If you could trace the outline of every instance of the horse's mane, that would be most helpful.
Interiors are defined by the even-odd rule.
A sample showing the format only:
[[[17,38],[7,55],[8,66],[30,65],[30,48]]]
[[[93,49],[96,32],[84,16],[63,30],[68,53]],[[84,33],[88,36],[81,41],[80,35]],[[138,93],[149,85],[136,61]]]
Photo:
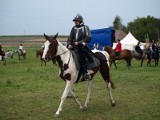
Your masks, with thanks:
[[[103,49],[103,50],[108,52],[109,54],[113,52],[114,52],[114,48],[113,50],[112,47],[108,46],[104,46]]]

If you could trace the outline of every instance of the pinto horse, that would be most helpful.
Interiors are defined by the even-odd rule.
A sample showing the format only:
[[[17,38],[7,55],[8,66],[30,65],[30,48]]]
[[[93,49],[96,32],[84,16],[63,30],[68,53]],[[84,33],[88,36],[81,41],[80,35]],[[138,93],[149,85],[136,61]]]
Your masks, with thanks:
[[[17,52],[19,60],[21,60],[21,55],[25,60],[26,58],[26,50],[23,50],[23,53],[22,51],[18,49],[19,50],[15,50],[15,52]]]
[[[124,59],[125,60],[127,64],[127,66],[128,70],[131,66],[132,55],[130,50],[126,49],[124,51],[123,49],[119,56],[119,60],[123,60]],[[114,64],[116,69],[117,69],[117,66],[115,60],[116,62],[116,51],[110,47],[108,46],[104,46],[103,51],[109,52],[108,53],[110,56],[110,63],[111,61],[110,67],[112,64],[113,63]]]
[[[91,80],[87,80],[88,86],[88,92],[84,106],[83,107],[81,103],[77,98],[73,90],[73,84],[76,83],[78,77],[79,71],[76,67],[76,62],[74,59],[70,50],[64,46],[57,40],[56,39],[58,35],[59,34],[57,34],[53,36],[48,36],[44,34],[46,41],[44,44],[44,49],[42,58],[47,61],[48,58],[54,58],[58,65],[60,69],[60,74],[59,76],[65,81],[66,85],[64,91],[62,95],[60,104],[58,109],[55,114],[55,118],[59,116],[61,111],[62,111],[62,107],[66,98],[69,92],[71,94],[81,110],[82,110],[87,107],[90,99],[91,93],[92,84],[92,80],[95,74],[99,71],[101,74],[104,80],[106,85],[108,88],[111,104],[113,106],[115,106],[115,101],[113,100],[111,88],[115,89],[113,88],[115,87],[113,83],[110,79],[109,72],[109,67],[106,61],[105,62],[100,60],[100,65],[97,66],[89,70],[87,70],[89,74],[90,74],[92,79]],[[101,56],[106,57],[100,52],[99,52],[94,54],[98,55],[96,56],[99,57]],[[81,77],[82,79],[82,76]]]
[[[144,59],[145,59],[147,54],[149,50],[149,44],[146,44],[144,47],[144,49],[142,51],[143,54],[142,55],[137,51],[135,50],[135,46],[132,47],[134,48],[132,52],[132,56],[137,60],[141,60],[141,62],[140,66],[142,67]]]
[[[5,56],[6,58],[10,57],[12,59],[14,55],[14,51],[7,51],[6,53],[5,51]]]

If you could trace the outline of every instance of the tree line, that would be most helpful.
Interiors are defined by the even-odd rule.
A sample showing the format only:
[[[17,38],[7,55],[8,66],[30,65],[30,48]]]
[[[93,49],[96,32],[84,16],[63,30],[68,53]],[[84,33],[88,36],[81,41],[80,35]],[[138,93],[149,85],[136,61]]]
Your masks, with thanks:
[[[113,25],[111,27],[117,30],[121,30],[125,32],[126,33],[128,33],[130,31],[139,41],[143,42],[147,41],[149,42],[156,41],[156,42],[160,41],[160,18],[156,18],[152,16],[148,15],[147,17],[141,17],[141,18],[139,17],[128,23],[127,26],[126,26],[122,24],[122,20],[120,16],[116,16],[113,22]]]

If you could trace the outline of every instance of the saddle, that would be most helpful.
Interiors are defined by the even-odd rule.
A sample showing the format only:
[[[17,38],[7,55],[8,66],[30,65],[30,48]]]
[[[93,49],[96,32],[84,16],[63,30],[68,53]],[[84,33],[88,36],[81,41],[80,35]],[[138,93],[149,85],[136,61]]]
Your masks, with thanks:
[[[141,48],[138,46],[135,47],[136,52],[141,54],[142,52]]]
[[[98,58],[97,58],[93,55],[90,56],[93,61],[91,63],[88,59],[87,68],[87,70],[89,70],[100,65],[100,62]],[[79,56],[77,52],[78,51],[72,50],[70,50],[71,52],[76,65],[77,70],[80,70],[81,68],[81,66],[79,62],[80,57]],[[93,54],[94,54],[94,53],[93,52]]]
[[[78,83],[80,78],[83,73],[83,68],[82,70],[83,65],[82,67],[79,61],[80,61],[80,59],[79,55],[76,50],[70,50],[72,54],[74,61],[75,61],[76,69],[79,70],[78,76],[76,82],[77,83]],[[89,70],[100,65],[100,60],[94,56],[94,53],[90,55],[90,56],[92,60],[90,60],[92,61],[88,60],[87,64],[86,68],[87,66],[87,70]],[[81,82],[86,80],[84,79],[84,77]]]
[[[22,49],[19,49],[21,55],[22,54],[23,56],[24,53]]]

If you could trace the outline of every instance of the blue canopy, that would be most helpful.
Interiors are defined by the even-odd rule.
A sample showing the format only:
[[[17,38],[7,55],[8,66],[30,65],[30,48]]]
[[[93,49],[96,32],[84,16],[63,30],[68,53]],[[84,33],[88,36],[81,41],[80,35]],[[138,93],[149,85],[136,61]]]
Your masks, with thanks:
[[[97,49],[101,50],[102,50],[102,49],[104,45],[111,46],[112,47],[114,39],[115,41],[114,36],[115,30],[114,30],[111,28],[102,28],[104,29],[91,30],[91,41],[88,45],[91,50],[93,49],[93,45],[96,43],[97,44],[98,43],[99,44],[99,48]]]

